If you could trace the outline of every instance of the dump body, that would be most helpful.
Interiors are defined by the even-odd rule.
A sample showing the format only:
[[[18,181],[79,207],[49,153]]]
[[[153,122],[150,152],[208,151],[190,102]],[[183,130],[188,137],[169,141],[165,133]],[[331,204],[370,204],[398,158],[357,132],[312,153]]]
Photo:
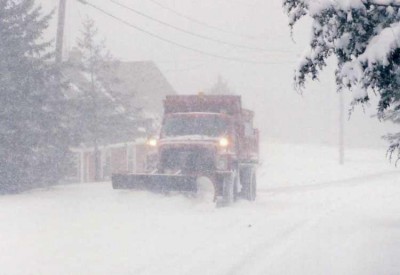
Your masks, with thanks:
[[[258,130],[253,128],[253,112],[242,108],[241,96],[225,95],[198,95],[179,95],[167,96],[164,102],[164,116],[158,140],[148,143],[156,149],[155,165],[156,169],[149,174],[127,175],[113,175],[113,188],[129,188],[165,191],[196,191],[196,178],[203,176],[207,177],[214,183],[215,197],[233,196],[242,191],[248,195],[253,192],[255,198],[255,181],[252,188],[250,178],[254,178],[255,168],[258,162]]]
[[[242,110],[241,104],[241,100],[240,96],[226,95],[201,95],[174,95],[166,96],[166,99],[164,101],[164,114],[179,113],[193,113],[197,112],[202,113],[222,113],[234,116],[240,115]]]

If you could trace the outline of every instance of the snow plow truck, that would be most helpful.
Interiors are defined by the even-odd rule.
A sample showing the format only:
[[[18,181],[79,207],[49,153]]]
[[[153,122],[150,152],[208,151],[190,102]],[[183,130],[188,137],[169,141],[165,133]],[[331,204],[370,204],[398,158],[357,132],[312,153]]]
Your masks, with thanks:
[[[253,128],[254,112],[242,108],[241,97],[232,95],[209,95],[199,94],[197,95],[168,95],[164,101],[164,115],[159,136],[148,140],[148,146],[154,147],[156,152],[155,165],[153,170],[143,174],[112,174],[112,185],[114,189],[135,189],[166,193],[175,191],[197,193],[197,181],[199,177],[207,177],[214,185],[214,201],[223,204],[230,204],[240,197],[254,202],[256,196],[256,170],[259,158],[259,131]]]

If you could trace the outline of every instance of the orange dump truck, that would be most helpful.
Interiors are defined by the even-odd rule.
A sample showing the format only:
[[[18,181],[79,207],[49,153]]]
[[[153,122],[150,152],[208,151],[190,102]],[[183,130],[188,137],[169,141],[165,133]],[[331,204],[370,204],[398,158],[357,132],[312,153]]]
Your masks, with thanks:
[[[159,137],[149,140],[148,144],[156,149],[156,169],[146,174],[113,174],[112,179],[113,189],[141,189],[159,192],[167,192],[176,191],[197,193],[197,178],[202,177],[208,177],[213,183],[215,201],[228,204],[240,197],[252,201],[256,198],[256,169],[258,164],[259,140],[258,130],[253,128],[253,112],[242,108],[240,96],[226,95],[179,95],[167,96],[164,102],[164,116]]]

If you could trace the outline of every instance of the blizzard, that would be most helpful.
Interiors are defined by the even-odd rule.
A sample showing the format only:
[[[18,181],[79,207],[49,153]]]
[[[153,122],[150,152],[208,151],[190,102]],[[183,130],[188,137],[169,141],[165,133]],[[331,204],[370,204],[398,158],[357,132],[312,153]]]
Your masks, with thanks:
[[[110,182],[62,185],[18,194],[0,197],[0,258],[1,274],[212,274],[398,274],[400,267],[398,259],[400,252],[400,187],[399,183],[400,173],[385,157],[384,149],[354,149],[346,151],[346,163],[342,166],[338,164],[336,148],[326,146],[285,144],[273,141],[264,142],[261,155],[263,160],[258,172],[258,195],[255,202],[239,201],[228,207],[216,208],[207,189],[196,198],[178,194],[161,195],[142,191],[112,190]]]

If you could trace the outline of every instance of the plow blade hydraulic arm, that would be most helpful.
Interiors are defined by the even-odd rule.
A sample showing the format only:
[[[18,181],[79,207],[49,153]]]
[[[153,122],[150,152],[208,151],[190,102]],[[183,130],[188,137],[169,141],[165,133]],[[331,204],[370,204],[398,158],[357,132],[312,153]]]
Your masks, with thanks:
[[[174,175],[154,174],[112,174],[112,185],[114,189],[128,189],[147,190],[155,192],[167,192],[171,191],[192,192],[197,192],[197,177],[193,176]]]

